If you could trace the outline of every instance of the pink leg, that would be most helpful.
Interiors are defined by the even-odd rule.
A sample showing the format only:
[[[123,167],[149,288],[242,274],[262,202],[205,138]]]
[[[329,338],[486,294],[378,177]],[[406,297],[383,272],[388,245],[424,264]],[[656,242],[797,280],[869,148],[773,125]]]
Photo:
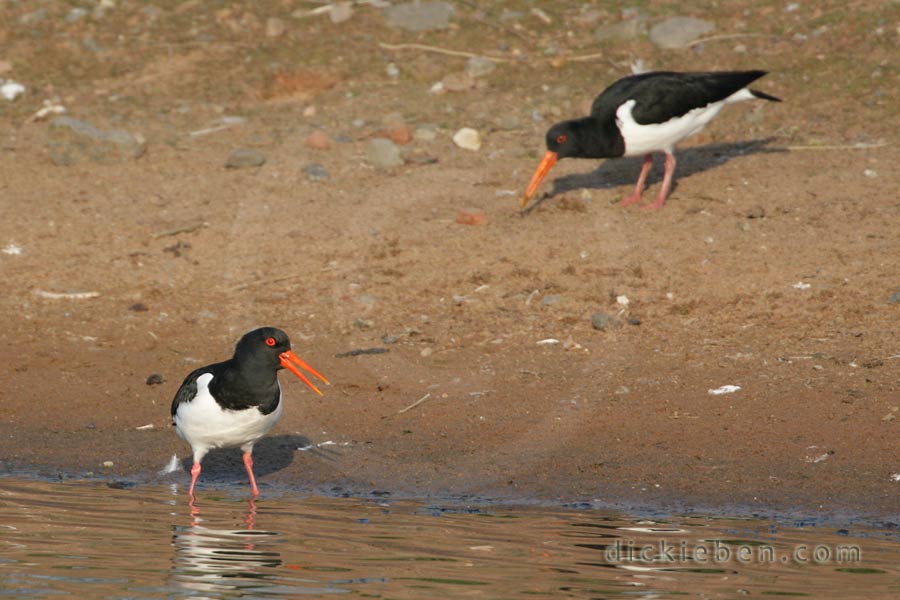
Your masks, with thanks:
[[[194,463],[191,469],[191,473],[192,477],[189,492],[191,499],[194,499],[194,494],[195,486],[201,472],[201,466],[200,462],[194,462]]]
[[[649,153],[645,155],[639,177],[634,190],[630,195],[622,199],[621,206],[626,206],[638,202],[641,198],[649,171],[652,165],[652,155]]]
[[[676,162],[673,154],[667,152],[665,156],[665,171],[661,189],[658,194],[656,201],[643,207],[644,210],[654,210],[661,209],[669,193],[671,186],[675,169]]]
[[[252,495],[255,497],[260,495],[255,478],[252,467],[253,467],[252,452],[243,452],[243,461],[248,474],[251,486]]]

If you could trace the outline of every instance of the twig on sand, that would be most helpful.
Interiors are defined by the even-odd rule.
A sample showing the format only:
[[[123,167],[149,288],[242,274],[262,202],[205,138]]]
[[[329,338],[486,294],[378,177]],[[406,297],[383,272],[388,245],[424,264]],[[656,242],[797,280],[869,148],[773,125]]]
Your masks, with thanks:
[[[178,235],[184,233],[190,233],[206,227],[210,224],[206,222],[201,222],[169,230],[160,231],[153,234],[153,238],[156,239],[163,237]]]
[[[720,34],[696,39],[686,45],[685,48],[691,48],[697,45],[713,41],[750,37],[763,37],[780,38],[784,36],[776,34],[754,33],[736,33],[732,34]]]
[[[483,58],[498,62],[511,62],[512,59],[491,56],[456,50],[449,49],[417,43],[390,44],[379,42],[379,47],[389,50],[419,50],[427,52],[437,53],[451,56],[455,56],[469,58]]]
[[[408,406],[398,411],[397,414],[401,414],[406,412],[414,408],[428,399],[431,395],[431,393],[426,393],[424,396]]]
[[[89,299],[99,297],[101,293],[92,291],[88,292],[52,292],[38,289],[34,290],[34,294],[42,298],[51,299]]]

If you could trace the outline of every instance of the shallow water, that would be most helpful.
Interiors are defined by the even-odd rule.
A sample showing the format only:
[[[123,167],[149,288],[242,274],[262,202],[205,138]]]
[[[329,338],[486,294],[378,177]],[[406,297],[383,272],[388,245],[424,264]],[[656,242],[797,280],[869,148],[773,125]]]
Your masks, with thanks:
[[[406,501],[313,497],[274,492],[252,502],[238,490],[204,490],[192,509],[181,485],[144,485],[122,490],[97,481],[60,482],[0,477],[0,595],[21,598],[68,597],[81,598],[280,598],[342,594],[371,598],[666,598],[686,594],[717,598],[782,595],[822,598],[895,598],[900,596],[900,536],[896,530],[861,529],[768,520],[686,517],[649,520],[609,511],[497,506],[432,505]]]

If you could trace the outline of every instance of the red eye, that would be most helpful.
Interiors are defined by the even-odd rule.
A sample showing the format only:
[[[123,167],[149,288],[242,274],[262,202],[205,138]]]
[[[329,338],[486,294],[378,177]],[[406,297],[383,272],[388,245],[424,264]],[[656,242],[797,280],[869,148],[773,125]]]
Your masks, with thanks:
[[[276,340],[272,337],[270,337],[266,339],[265,342],[268,346],[275,346],[276,344]]]
[[[567,135],[561,135],[557,136],[556,141],[558,144],[562,144],[566,143],[567,139]]]

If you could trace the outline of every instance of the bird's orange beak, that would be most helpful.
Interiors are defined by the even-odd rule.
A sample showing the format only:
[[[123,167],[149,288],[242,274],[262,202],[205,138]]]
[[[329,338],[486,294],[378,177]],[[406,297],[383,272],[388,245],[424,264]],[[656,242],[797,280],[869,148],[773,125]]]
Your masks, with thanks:
[[[537,168],[521,200],[521,207],[524,208],[539,186],[549,172],[556,163],[558,159],[557,153],[552,151],[547,151]]]
[[[297,367],[297,365],[327,384],[330,382],[327,379],[295,354],[291,350],[287,350],[279,355],[281,365],[290,371],[303,381],[306,385],[319,395],[323,394]]]

